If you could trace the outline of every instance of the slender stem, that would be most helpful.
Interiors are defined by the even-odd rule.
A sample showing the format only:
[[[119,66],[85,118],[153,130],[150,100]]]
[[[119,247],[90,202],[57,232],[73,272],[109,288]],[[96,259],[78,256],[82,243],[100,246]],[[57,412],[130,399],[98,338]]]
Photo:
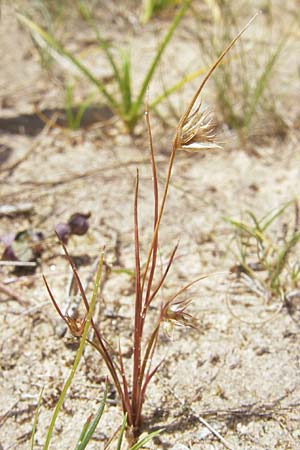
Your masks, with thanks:
[[[174,258],[178,247],[178,243],[173,250],[171,256],[170,256],[168,264],[158,284],[152,293],[149,299],[148,306],[149,306],[162,286],[172,265]]]
[[[119,343],[119,355],[120,367],[121,375],[123,383],[123,387],[124,397],[123,402],[124,400],[123,407],[123,411],[125,415],[127,413],[128,422],[131,426],[133,424],[131,410],[129,392],[127,379],[124,367],[122,354],[121,351],[121,347]]]
[[[146,263],[142,284],[142,289],[143,289],[151,259],[151,257],[158,232],[165,205],[169,187],[176,150],[179,146],[181,135],[181,131],[182,127],[186,121],[193,107],[201,93],[206,83],[214,71],[218,66],[222,60],[229,51],[240,37],[247,29],[250,25],[255,19],[259,13],[256,13],[250,20],[246,25],[238,34],[229,44],[213,64],[204,78],[200,84],[197,90],[182,116],[181,117],[177,126],[173,140],[172,148],[170,157],[163,195],[162,201],[159,213],[158,218],[148,253]]]
[[[145,282],[151,259],[151,257],[157,237],[160,224],[164,209],[169,187],[172,171],[174,161],[176,152],[177,131],[174,139],[171,153],[169,161],[168,169],[165,184],[162,201],[157,220],[152,239],[148,253],[142,283],[142,290],[143,290]]]
[[[135,251],[135,307],[134,332],[133,366],[132,395],[132,405],[131,403],[133,425],[135,425],[137,419],[136,414],[138,408],[140,395],[140,376],[141,354],[141,323],[142,301],[141,276],[140,263],[139,235],[138,214],[138,198],[139,178],[139,174],[137,170],[134,203],[134,229]]]
[[[158,218],[158,184],[156,166],[151,129],[149,114],[148,105],[147,103],[146,114],[146,120],[149,138],[152,171],[153,183],[154,205],[154,230],[155,230]],[[157,231],[153,246],[152,263],[148,281],[146,294],[145,305],[148,303],[150,295],[154,274],[156,266],[156,262],[158,246],[158,233]]]

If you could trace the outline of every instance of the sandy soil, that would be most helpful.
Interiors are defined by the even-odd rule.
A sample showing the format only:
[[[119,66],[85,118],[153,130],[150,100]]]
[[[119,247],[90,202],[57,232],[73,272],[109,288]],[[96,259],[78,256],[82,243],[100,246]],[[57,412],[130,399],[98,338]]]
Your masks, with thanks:
[[[155,449],[198,450],[221,449],[225,446],[203,423],[204,418],[225,440],[232,449],[300,449],[299,324],[300,307],[296,299],[292,311],[276,297],[267,305],[247,305],[247,294],[242,291],[233,304],[235,318],[225,302],[230,294],[230,269],[239,263],[228,248],[234,233],[224,217],[240,218],[248,208],[259,217],[291,200],[299,198],[300,187],[299,118],[299,77],[293,57],[290,66],[281,73],[286,83],[280,85],[287,101],[283,104],[288,128],[284,138],[272,135],[262,140],[264,124],[260,127],[260,138],[250,139],[241,146],[234,132],[223,128],[224,149],[203,154],[177,154],[166,210],[161,229],[160,259],[163,266],[179,238],[180,245],[173,269],[161,294],[162,299],[203,273],[224,272],[205,279],[192,290],[193,302],[189,310],[198,320],[199,330],[182,327],[161,335],[157,359],[165,361],[149,389],[144,410],[146,431],[164,427],[163,434],[148,446]],[[145,258],[151,235],[152,208],[151,171],[145,125],[139,125],[134,138],[125,134],[119,121],[105,108],[100,109],[90,125],[73,132],[63,127],[48,128],[34,116],[35,107],[52,110],[63,107],[60,70],[54,65],[54,75],[43,70],[29,36],[18,24],[12,6],[2,5],[0,36],[0,99],[2,110],[0,121],[1,205],[30,205],[28,213],[2,214],[0,220],[0,236],[26,229],[41,230],[45,237],[43,254],[34,273],[12,271],[12,267],[0,266],[1,352],[0,393],[0,449],[29,449],[33,419],[40,390],[45,387],[34,449],[42,448],[51,415],[75,355],[76,343],[68,332],[63,338],[59,333],[59,320],[43,284],[41,274],[45,274],[59,303],[66,298],[70,271],[53,231],[55,226],[77,212],[91,212],[90,229],[86,235],[72,237],[67,247],[77,262],[83,279],[91,275],[101,248],[106,245],[107,263],[114,269],[133,270],[133,193],[136,169],[140,171],[140,209],[142,254]],[[56,426],[51,449],[63,450],[73,449],[84,419],[96,409],[103,396],[106,371],[103,363],[91,348],[86,348],[84,358]],[[116,345],[121,340],[126,365],[130,365],[130,340],[133,317],[133,282],[130,274],[118,274],[113,271],[105,278],[98,315],[102,329],[111,343]],[[142,38],[135,16],[124,7],[118,9],[114,38],[119,39],[129,22],[135,31],[135,61],[150,58],[153,50],[153,30],[169,18],[162,16],[147,26]],[[88,448],[101,450],[122,419],[114,387],[110,385],[106,412]],[[180,50],[184,49],[182,67],[188,67],[200,52],[188,32],[191,17],[187,16],[166,54],[162,71]],[[173,128],[168,128],[153,116],[153,133],[161,188],[165,177]],[[84,48],[90,36],[82,28],[73,41],[74,48]],[[277,232],[293,220],[291,209],[276,222]],[[206,102],[214,101],[213,83],[208,88]],[[286,14],[299,6],[299,2],[287,2]],[[193,83],[184,90],[186,100],[197,84]],[[143,75],[143,65],[137,66],[136,83]],[[97,60],[101,71],[109,77],[108,69]],[[75,23],[71,21],[66,28],[70,37]],[[294,40],[290,45],[292,56],[298,47]],[[164,116],[171,124],[176,122],[166,111]],[[184,101],[182,92],[174,101],[180,104]],[[176,78],[179,62],[169,76]],[[156,80],[151,88],[155,93],[160,87]],[[78,95],[85,96],[84,83]],[[112,12],[104,8],[104,15]]]

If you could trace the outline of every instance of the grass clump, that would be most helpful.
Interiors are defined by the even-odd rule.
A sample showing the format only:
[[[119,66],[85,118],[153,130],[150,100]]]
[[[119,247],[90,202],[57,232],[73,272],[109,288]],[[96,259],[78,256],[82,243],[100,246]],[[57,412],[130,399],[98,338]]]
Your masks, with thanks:
[[[245,274],[254,282],[256,287],[260,287],[261,292],[265,292],[268,298],[279,297],[284,298],[287,293],[293,289],[299,288],[300,280],[300,269],[297,254],[299,250],[300,233],[299,228],[299,208],[297,202],[293,201],[285,204],[280,208],[270,211],[263,217],[259,219],[252,211],[246,211],[245,214],[248,220],[242,221],[230,218],[225,220],[235,229],[231,250],[239,262],[233,269],[238,275]],[[293,209],[294,213],[294,223],[288,225],[288,219],[285,220],[287,211]],[[284,220],[280,233],[278,230],[279,225]]]
[[[265,14],[260,16],[261,27],[266,27],[268,31],[268,38],[260,37],[258,31],[254,43],[239,41],[234,57],[223,63],[213,77],[216,93],[216,102],[223,121],[227,124],[229,128],[237,131],[242,141],[248,137],[259,135],[263,138],[269,133],[280,136],[284,136],[287,128],[284,118],[278,111],[278,90],[274,88],[275,70],[280,69],[280,58],[291,35],[291,27],[279,35],[274,43],[272,24]],[[209,20],[202,20],[202,27],[198,25],[200,13],[194,9],[197,20],[196,30],[194,34],[198,40],[202,58],[207,63],[213,60],[223,46],[223,42],[230,39],[234,32],[238,27],[239,12],[234,9],[230,0],[225,0],[221,2],[206,1]]]
[[[77,2],[80,14],[93,30],[100,49],[104,54],[107,61],[112,71],[114,78],[115,90],[111,91],[107,88],[106,84],[93,73],[82,60],[73,53],[67,50],[65,46],[52,34],[25,15],[19,14],[18,16],[21,22],[29,28],[33,37],[39,45],[49,50],[54,58],[60,62],[61,58],[66,61],[82,75],[88,82],[93,87],[99,92],[106,103],[122,120],[128,132],[132,133],[138,121],[143,114],[146,92],[160,61],[163,54],[186,11],[190,3],[190,0],[185,0],[178,12],[175,16],[169,28],[161,42],[148,68],[145,73],[145,76],[137,93],[133,95],[132,88],[132,84],[133,70],[129,51],[119,48],[116,57],[114,49],[101,35],[89,10],[83,1]],[[163,100],[168,93],[159,97],[159,101]],[[156,99],[155,105],[159,102]]]
[[[140,184],[139,175],[137,171],[134,193],[133,214],[134,254],[135,264],[134,314],[131,334],[132,342],[132,363],[129,369],[123,358],[122,349],[120,344],[118,350],[113,350],[103,334],[102,328],[91,317],[90,322],[95,338],[90,344],[102,356],[120,399],[121,407],[126,418],[127,434],[129,441],[136,442],[141,430],[143,407],[148,386],[158,370],[162,362],[154,363],[154,357],[157,347],[161,327],[166,321],[193,327],[193,318],[187,311],[190,302],[181,297],[189,288],[207,276],[203,274],[182,287],[168,298],[162,300],[158,304],[158,295],[163,287],[174,260],[178,245],[174,246],[167,263],[162,273],[158,274],[158,250],[161,246],[159,233],[164,212],[175,159],[178,152],[187,151],[195,152],[220,147],[215,141],[214,125],[208,114],[201,109],[201,95],[204,87],[214,71],[231,48],[251,22],[234,38],[213,64],[201,83],[180,119],[176,128],[172,144],[161,199],[159,194],[155,155],[152,139],[149,110],[146,110],[146,121],[148,129],[153,188],[153,232],[145,263],[141,263],[141,248],[139,222],[139,196]],[[47,283],[46,285],[54,306],[75,337],[81,337],[91,308],[78,273],[65,245],[61,243],[74,274],[86,311],[86,316],[81,319],[75,321],[62,313]],[[154,304],[159,307],[152,308]],[[147,323],[147,334],[145,331]]]

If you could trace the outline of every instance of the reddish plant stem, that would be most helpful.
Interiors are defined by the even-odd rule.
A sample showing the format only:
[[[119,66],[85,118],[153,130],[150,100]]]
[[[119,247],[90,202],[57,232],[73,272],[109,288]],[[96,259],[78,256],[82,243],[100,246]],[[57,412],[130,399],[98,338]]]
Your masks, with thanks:
[[[158,186],[156,166],[152,135],[150,121],[149,110],[147,105],[145,114],[148,133],[149,139],[150,150],[152,171],[153,184],[154,204],[154,232],[156,227],[158,218]],[[157,232],[153,243],[152,262],[148,280],[147,285],[147,289],[144,306],[143,316],[143,320],[144,320],[150,297],[152,284],[156,266],[157,255],[158,245],[158,232]]]
[[[240,37],[247,29],[257,16],[257,12],[246,25],[229,44],[213,64],[199,86],[197,90],[180,119],[176,129],[173,141],[164,189],[162,201],[153,235],[147,257],[145,269],[143,277],[142,288],[143,289],[147,275],[155,242],[157,237],[159,228],[164,210],[170,182],[174,160],[175,159],[176,149],[180,147],[181,132],[182,128],[201,93],[207,81],[229,51]]]
[[[134,331],[133,365],[132,394],[131,410],[133,425],[138,426],[139,418],[137,415],[138,407],[140,399],[140,376],[141,354],[141,323],[142,301],[141,276],[140,263],[139,233],[138,216],[138,199],[139,177],[138,170],[137,172],[134,201],[134,230],[135,252],[135,308]]]

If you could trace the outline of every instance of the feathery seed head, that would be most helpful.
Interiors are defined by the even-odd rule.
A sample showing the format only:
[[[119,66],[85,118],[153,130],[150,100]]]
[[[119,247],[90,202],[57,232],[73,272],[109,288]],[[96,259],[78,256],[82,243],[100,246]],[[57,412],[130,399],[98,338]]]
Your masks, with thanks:
[[[218,149],[222,147],[216,142],[216,125],[208,109],[201,110],[201,102],[193,113],[187,117],[178,132],[177,149],[180,150],[194,151],[210,149]]]

